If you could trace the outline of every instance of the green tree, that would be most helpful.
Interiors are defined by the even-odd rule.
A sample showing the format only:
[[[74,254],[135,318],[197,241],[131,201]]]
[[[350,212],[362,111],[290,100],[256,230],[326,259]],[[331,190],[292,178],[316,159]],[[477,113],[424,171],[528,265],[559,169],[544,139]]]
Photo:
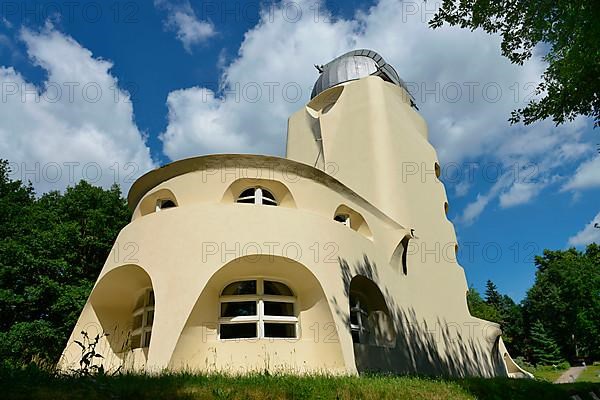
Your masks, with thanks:
[[[129,220],[130,214],[117,186],[107,190],[93,186],[83,181],[63,193],[51,192],[37,198],[31,186],[10,178],[10,172],[7,161],[0,160],[0,228],[0,335],[0,358],[13,363],[29,362],[34,355],[56,362],[63,348],[118,233]]]
[[[440,8],[429,23],[430,27],[437,28],[445,24],[473,30],[482,29],[488,33],[498,33],[502,36],[501,51],[511,62],[521,65],[536,51],[544,52],[543,59],[548,65],[542,76],[542,81],[536,89],[536,94],[542,97],[532,99],[525,108],[514,110],[510,119],[512,123],[522,121],[527,124],[550,117],[557,125],[581,115],[594,118],[595,126],[600,125],[600,40],[600,25],[597,21],[600,17],[600,2],[585,0],[557,1],[553,0],[502,0],[498,1],[480,0],[444,0]]]
[[[469,308],[471,315],[500,324],[502,331],[503,340],[511,354],[515,356],[523,354],[523,349],[522,345],[524,337],[521,307],[514,302],[509,296],[501,294],[494,283],[490,279],[486,283],[485,301],[474,288],[470,288],[467,297]]]
[[[469,309],[471,315],[475,317],[483,319],[489,321],[499,323],[501,319],[500,315],[496,309],[485,302],[475,288],[471,287],[467,293],[467,302]]]
[[[501,321],[500,323],[503,334],[503,339],[510,353],[515,356],[524,354],[524,348],[525,338],[521,306],[517,304],[508,295],[502,295],[501,297],[498,311],[500,315]]]
[[[533,325],[531,331],[531,343],[533,360],[536,365],[555,365],[560,363],[564,360],[561,357],[560,350],[554,339],[550,336],[540,321],[536,321]]]
[[[535,323],[539,320],[559,347],[562,357],[571,360],[583,357],[600,359],[600,246],[591,243],[583,253],[573,248],[563,251],[544,250],[543,256],[536,257],[535,261],[537,268],[535,284],[528,291],[523,303],[523,315],[525,331],[531,332]]]
[[[486,285],[485,300],[487,304],[493,307],[498,311],[500,311],[502,299],[502,295],[498,291],[496,286],[491,280],[487,280]]]

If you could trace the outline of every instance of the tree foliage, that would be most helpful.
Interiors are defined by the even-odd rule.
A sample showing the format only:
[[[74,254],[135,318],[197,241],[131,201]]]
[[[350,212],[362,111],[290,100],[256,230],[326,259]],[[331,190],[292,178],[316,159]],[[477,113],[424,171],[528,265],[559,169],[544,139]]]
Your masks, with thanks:
[[[584,252],[573,249],[555,251],[545,250],[542,256],[536,257],[537,272],[534,285],[530,288],[521,304],[516,304],[509,296],[501,294],[493,282],[487,281],[484,301],[475,289],[470,289],[467,297],[470,313],[476,317],[499,323],[503,332],[503,339],[512,355],[520,355],[535,363],[557,364],[566,359],[573,361],[585,358],[592,360],[600,360],[600,245],[590,244]]]
[[[558,1],[552,0],[502,0],[498,1],[480,0],[443,0],[441,7],[429,23],[431,27],[437,28],[445,24],[473,30],[482,29],[488,33],[498,33],[502,36],[501,51],[512,62],[520,65],[532,56],[536,48],[544,53],[543,59],[548,65],[542,76],[542,81],[536,89],[537,98],[532,99],[525,108],[513,111],[510,119],[512,123],[522,121],[526,124],[551,117],[557,125],[581,115],[594,118],[595,126],[600,125],[600,43],[598,39],[600,35],[600,2],[584,0]]]
[[[471,287],[467,293],[467,301],[469,309],[471,315],[488,321],[499,323],[501,322],[501,319],[499,311],[485,301],[484,301],[479,293],[475,288]]]
[[[485,300],[487,304],[493,307],[498,310],[501,308],[502,296],[499,292],[495,284],[491,280],[487,280],[486,285]]]
[[[532,326],[530,331],[531,339],[532,361],[537,365],[555,365],[560,364],[563,360],[561,357],[560,350],[554,339],[550,336],[540,321],[536,321]]]
[[[29,362],[34,355],[55,362],[60,354],[119,231],[130,220],[130,214],[119,188],[115,186],[109,190],[95,187],[83,181],[62,193],[52,192],[36,197],[32,187],[11,179],[7,161],[0,160],[0,282],[0,357],[8,362]]]
[[[521,342],[522,336],[522,321],[521,308],[509,296],[500,294],[496,286],[492,281],[488,280],[486,284],[485,300],[479,294],[474,288],[470,288],[467,297],[468,304],[471,315],[486,320],[500,324],[503,334],[503,339],[509,351],[514,354],[522,353],[518,347]]]
[[[571,249],[564,251],[555,251],[545,250],[542,256],[535,257],[537,269],[535,282],[523,302],[523,316],[526,328],[531,329],[536,322],[540,321],[553,339],[558,343],[562,357],[572,360],[581,357],[600,359],[600,246],[591,243],[584,252]]]

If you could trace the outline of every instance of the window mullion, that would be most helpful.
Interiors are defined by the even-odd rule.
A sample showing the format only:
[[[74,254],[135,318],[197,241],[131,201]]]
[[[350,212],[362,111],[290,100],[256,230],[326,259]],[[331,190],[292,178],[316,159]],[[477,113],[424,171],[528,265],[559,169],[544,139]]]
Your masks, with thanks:
[[[258,337],[260,338],[264,338],[264,302],[261,298],[258,301],[258,330],[259,328]]]
[[[140,339],[140,344],[142,348],[146,347],[145,338],[145,331],[147,316],[147,309],[149,292],[146,290],[144,293],[144,300],[142,308],[142,321]]]
[[[296,298],[292,296],[272,295],[265,295],[261,296],[261,298],[266,301],[270,301],[288,303],[295,303]]]
[[[238,302],[257,300],[259,297],[256,295],[227,295],[221,297],[221,303]]]
[[[362,344],[363,340],[364,342],[363,333],[362,312],[360,298],[357,298],[356,304],[356,308],[359,310],[356,312],[357,318],[358,328],[359,340]]]

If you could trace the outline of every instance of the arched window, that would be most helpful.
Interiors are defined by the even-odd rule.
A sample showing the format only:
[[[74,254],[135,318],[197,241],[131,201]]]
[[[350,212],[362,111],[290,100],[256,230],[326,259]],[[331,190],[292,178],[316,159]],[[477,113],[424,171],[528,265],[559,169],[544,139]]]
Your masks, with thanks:
[[[154,306],[155,304],[154,293],[152,289],[145,289],[143,293],[138,298],[133,314],[133,320],[130,345],[132,349],[149,347],[154,319]]]
[[[169,199],[158,199],[156,203],[156,210],[157,212],[165,209],[177,207],[177,206],[173,200]]]
[[[260,278],[234,282],[226,286],[221,293],[220,302],[219,339],[268,338],[296,338],[298,321],[295,304],[296,297],[288,286],[280,282]]]
[[[266,205],[277,206],[278,204],[273,194],[269,190],[259,187],[245,189],[240,195],[237,200],[238,203],[242,203],[257,204]]]

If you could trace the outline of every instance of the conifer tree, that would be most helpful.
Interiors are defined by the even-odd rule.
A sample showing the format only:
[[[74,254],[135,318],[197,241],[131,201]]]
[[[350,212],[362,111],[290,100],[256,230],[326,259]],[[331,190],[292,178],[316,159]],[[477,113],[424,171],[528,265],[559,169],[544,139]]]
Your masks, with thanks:
[[[493,307],[498,311],[500,311],[502,300],[502,296],[499,292],[496,285],[489,279],[486,284],[486,289],[485,296],[487,304]]]
[[[536,365],[556,365],[563,361],[560,352],[560,350],[556,342],[548,333],[540,321],[536,321],[531,328],[531,347],[533,359]]]

